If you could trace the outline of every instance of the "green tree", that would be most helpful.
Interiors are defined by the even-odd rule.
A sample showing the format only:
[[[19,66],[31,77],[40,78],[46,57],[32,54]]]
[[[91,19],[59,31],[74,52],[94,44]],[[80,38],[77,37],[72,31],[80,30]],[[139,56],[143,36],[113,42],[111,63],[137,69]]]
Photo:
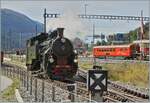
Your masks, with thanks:
[[[132,42],[137,39],[137,30],[133,30],[135,31],[130,31],[129,34],[129,38],[130,42]]]
[[[102,40],[102,43],[100,44],[105,45],[107,44],[105,40]]]
[[[100,41],[97,41],[96,44],[98,46],[102,44]]]

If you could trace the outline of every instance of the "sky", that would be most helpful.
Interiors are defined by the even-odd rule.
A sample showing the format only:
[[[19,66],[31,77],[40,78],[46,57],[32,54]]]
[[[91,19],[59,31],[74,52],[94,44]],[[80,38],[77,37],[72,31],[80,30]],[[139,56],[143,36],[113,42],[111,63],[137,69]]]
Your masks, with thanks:
[[[100,34],[102,33],[106,35],[110,34],[119,33],[126,33],[140,26],[140,21],[136,21],[116,20],[107,20],[81,19],[77,17],[76,16],[76,15],[81,14],[85,14],[85,4],[87,4],[86,9],[86,14],[112,15],[139,16],[141,15],[141,10],[143,10],[143,15],[145,16],[149,16],[149,9],[150,1],[148,0],[111,0],[104,1],[100,0],[99,1],[85,0],[76,0],[78,1],[68,0],[64,1],[62,0],[58,0],[54,1],[54,0],[39,1],[31,0],[33,1],[25,0],[27,1],[19,0],[14,0],[10,1],[2,0],[1,3],[1,7],[4,8],[13,9],[11,10],[17,11],[26,15],[30,18],[32,19],[43,23],[43,14],[44,8],[46,8],[48,13],[58,13],[60,14],[60,18],[51,19],[51,18],[47,19],[47,30],[52,29],[54,29],[58,27],[65,27],[65,33],[69,38],[78,37],[83,39],[83,38],[88,35],[92,35],[93,33],[93,23],[95,26],[95,34]]]

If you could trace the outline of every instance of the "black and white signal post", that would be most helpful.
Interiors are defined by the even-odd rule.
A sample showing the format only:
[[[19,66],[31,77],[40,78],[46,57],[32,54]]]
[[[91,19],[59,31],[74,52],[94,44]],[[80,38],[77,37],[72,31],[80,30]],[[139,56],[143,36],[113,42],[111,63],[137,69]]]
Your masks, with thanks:
[[[103,102],[103,100],[102,96],[104,91],[107,91],[107,76],[108,74],[106,70],[90,70],[88,71],[87,82],[88,89],[91,93],[91,99],[98,102]]]

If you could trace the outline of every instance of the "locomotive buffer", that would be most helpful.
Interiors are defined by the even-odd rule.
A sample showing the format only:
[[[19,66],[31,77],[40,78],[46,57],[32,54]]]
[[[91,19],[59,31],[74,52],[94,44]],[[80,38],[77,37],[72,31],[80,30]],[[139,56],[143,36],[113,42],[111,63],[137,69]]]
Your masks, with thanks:
[[[107,91],[107,76],[108,74],[106,70],[89,70],[87,76],[87,85],[88,89],[91,93],[91,99],[98,102],[103,102],[103,100],[102,96],[104,91]]]

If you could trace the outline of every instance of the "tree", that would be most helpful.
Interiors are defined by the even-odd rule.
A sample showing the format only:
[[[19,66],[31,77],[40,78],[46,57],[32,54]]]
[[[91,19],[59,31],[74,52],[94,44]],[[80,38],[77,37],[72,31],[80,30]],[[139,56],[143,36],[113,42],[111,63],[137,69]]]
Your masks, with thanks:
[[[105,40],[102,40],[101,44],[104,45],[106,45],[107,44]]]
[[[129,35],[130,39],[130,43],[131,42],[135,40],[137,40],[137,32],[141,33],[140,32],[141,30],[140,29],[142,28],[139,27],[134,30],[128,31],[130,32],[126,34]],[[149,22],[148,22],[146,23],[145,23],[144,27],[143,25],[144,33],[144,39],[149,39]]]
[[[102,44],[100,41],[97,41],[96,44],[98,46]]]

